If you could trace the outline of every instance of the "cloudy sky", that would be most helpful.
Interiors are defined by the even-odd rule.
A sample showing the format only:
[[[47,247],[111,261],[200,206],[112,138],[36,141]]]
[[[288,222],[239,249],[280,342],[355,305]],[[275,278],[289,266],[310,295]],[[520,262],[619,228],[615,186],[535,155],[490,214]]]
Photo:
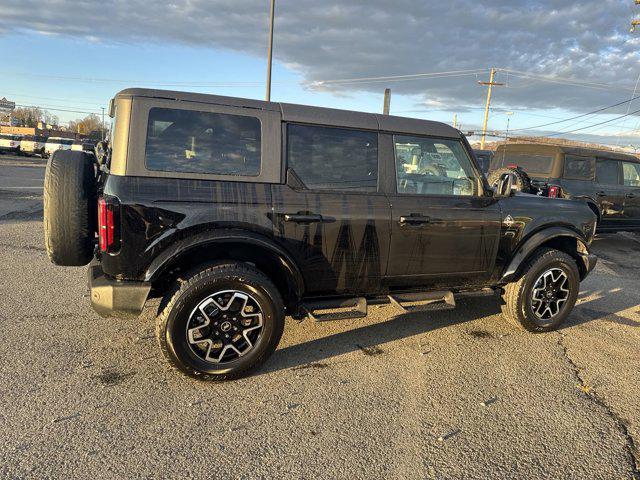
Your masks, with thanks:
[[[638,143],[639,116],[624,114],[640,111],[640,100],[566,122],[562,120],[633,98],[640,73],[640,33],[629,33],[630,22],[640,11],[631,0],[584,0],[576,3],[563,0],[479,0],[473,1],[383,0],[277,0],[274,54],[273,100],[373,111],[380,111],[385,86],[393,90],[392,113],[451,122],[454,112],[465,130],[477,129],[481,123],[485,91],[476,81],[487,80],[490,66],[499,68],[497,80],[506,85],[495,90],[490,129],[504,131],[508,120],[513,134],[546,133],[573,138],[593,139],[612,144]],[[21,104],[42,105],[67,120],[99,109],[117,91],[128,86],[146,86],[259,98],[264,96],[265,59],[268,23],[268,0],[175,0],[171,2],[132,0],[71,1],[59,0],[0,0],[0,49],[3,65],[0,74],[0,94]],[[382,77],[436,74],[395,79]]]

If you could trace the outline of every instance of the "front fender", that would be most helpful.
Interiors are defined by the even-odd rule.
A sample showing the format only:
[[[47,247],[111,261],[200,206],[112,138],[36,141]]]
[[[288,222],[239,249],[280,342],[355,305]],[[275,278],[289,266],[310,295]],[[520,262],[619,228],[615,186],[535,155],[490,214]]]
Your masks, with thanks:
[[[230,243],[242,243],[265,249],[277,256],[281,265],[287,272],[293,283],[295,294],[301,297],[304,291],[304,282],[301,272],[289,254],[267,237],[250,231],[230,230],[213,230],[202,232],[180,240],[172,244],[156,257],[149,266],[146,272],[144,281],[153,283],[166,271],[168,266],[192,250],[207,245],[222,245]]]
[[[576,253],[578,258],[583,264],[584,276],[592,270],[595,265],[596,260],[595,256],[590,254],[588,248],[586,241],[575,231],[566,227],[551,227],[537,232],[533,234],[527,239],[523,243],[516,251],[500,280],[501,284],[509,283],[516,280],[518,270],[530,255],[534,251],[542,245],[552,239],[563,237],[574,238],[577,242],[578,248]]]

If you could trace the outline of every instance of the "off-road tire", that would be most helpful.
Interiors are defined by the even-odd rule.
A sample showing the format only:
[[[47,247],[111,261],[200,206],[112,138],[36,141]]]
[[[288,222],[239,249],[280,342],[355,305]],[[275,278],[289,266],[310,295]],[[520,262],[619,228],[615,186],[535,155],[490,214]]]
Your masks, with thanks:
[[[97,190],[95,164],[93,157],[82,152],[70,151],[56,151],[47,162],[44,185],[44,227],[46,251],[52,262],[62,266],[80,266],[88,264],[93,259],[97,218]]]
[[[270,279],[259,270],[247,264],[236,262],[224,262],[192,273],[178,283],[162,300],[156,323],[156,335],[161,350],[171,366],[185,374],[199,380],[216,381],[232,380],[243,376],[264,363],[275,350],[284,331],[284,306],[280,293]],[[250,294],[257,299],[263,311],[263,330],[261,338],[247,354],[232,361],[218,364],[207,362],[195,355],[187,343],[186,329],[190,314],[200,301],[217,291],[228,289],[239,290]]]
[[[532,193],[532,186],[531,179],[525,171],[518,167],[517,168],[503,167],[505,168],[500,168],[489,173],[487,179],[490,185],[495,188],[497,185],[499,180],[503,174],[512,174],[514,177],[513,187],[518,191],[525,193]]]
[[[577,265],[574,259],[566,253],[550,248],[541,248],[536,251],[526,262],[522,269],[518,280],[505,286],[501,304],[502,315],[517,325],[531,332],[546,332],[558,328],[566,319],[574,307],[579,291],[580,277]],[[534,283],[545,270],[552,267],[557,267],[564,271],[568,278],[570,294],[567,300],[557,315],[549,322],[541,322],[535,315],[531,306],[531,298]]]

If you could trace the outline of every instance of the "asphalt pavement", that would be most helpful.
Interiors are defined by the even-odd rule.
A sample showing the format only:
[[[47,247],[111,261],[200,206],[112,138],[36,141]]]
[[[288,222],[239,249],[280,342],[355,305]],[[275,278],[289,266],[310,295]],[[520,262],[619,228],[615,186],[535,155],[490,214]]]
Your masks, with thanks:
[[[166,365],[154,339],[155,303],[137,320],[103,319],[92,311],[87,294],[85,268],[59,268],[49,262],[43,246],[41,191],[45,163],[41,160],[0,156],[0,464],[0,478],[314,478],[491,479],[523,478],[638,479],[640,452],[640,235],[620,234],[599,237],[592,246],[601,259],[595,271],[582,285],[579,301],[566,326],[557,332],[535,335],[522,331],[501,318],[495,297],[489,296],[459,299],[457,310],[401,315],[390,305],[372,307],[368,318],[330,323],[288,320],[281,345],[265,366],[251,377],[228,383],[201,383],[178,374]]]

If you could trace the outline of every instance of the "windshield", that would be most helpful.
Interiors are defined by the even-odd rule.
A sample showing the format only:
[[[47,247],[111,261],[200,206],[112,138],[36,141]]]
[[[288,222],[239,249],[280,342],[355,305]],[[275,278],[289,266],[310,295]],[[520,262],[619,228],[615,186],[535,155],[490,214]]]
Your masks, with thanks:
[[[491,171],[499,168],[515,166],[520,167],[526,172],[531,175],[547,176],[551,173],[554,157],[550,155],[522,154],[503,152],[497,152],[493,159]]]

